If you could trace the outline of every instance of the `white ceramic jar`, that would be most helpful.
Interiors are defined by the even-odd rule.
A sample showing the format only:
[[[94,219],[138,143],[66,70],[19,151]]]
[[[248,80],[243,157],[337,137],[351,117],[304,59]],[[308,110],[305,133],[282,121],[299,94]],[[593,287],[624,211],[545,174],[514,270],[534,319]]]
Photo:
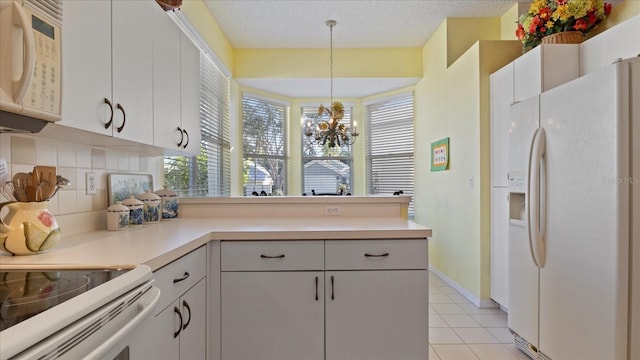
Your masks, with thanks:
[[[175,190],[169,189],[167,185],[164,185],[164,188],[155,192],[161,199],[161,219],[166,220],[173,219],[178,217],[178,210],[179,206],[178,201],[179,195]]]
[[[136,198],[143,202],[143,223],[155,223],[159,222],[160,218],[160,210],[161,200],[159,196],[155,194],[150,192],[150,190],[146,190],[145,193],[137,195]]]
[[[134,195],[131,195],[131,197],[124,200],[122,203],[125,206],[129,209],[129,225],[143,225],[143,208],[144,206],[142,201],[136,199]]]
[[[130,211],[128,207],[124,205],[120,202],[115,203],[117,204],[112,205],[107,208],[107,230],[116,231],[121,230],[125,230],[129,223],[129,219]]]

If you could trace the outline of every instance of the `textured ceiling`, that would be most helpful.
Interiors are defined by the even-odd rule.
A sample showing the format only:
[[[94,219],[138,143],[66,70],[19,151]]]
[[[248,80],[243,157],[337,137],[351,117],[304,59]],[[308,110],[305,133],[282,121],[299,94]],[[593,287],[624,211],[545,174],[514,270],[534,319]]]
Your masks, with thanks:
[[[325,24],[326,20],[333,19],[338,22],[334,30],[334,47],[358,48],[363,47],[421,47],[446,17],[487,17],[500,16],[514,4],[513,0],[495,0],[491,1],[475,0],[466,1],[404,0],[308,0],[304,1],[288,0],[204,0],[215,19],[234,48],[322,48],[328,46],[329,29]]]
[[[205,0],[206,4],[233,48],[329,48],[329,29],[325,24],[326,20],[333,19],[338,22],[333,31],[334,48],[365,48],[422,47],[436,28],[448,17],[489,17],[500,16],[517,1],[505,0],[436,1],[432,0],[291,0]],[[314,92],[317,87],[303,79],[271,79],[267,80],[239,79],[240,84],[287,96],[310,97],[322,96],[322,91]],[[336,97],[360,97],[390,90],[415,83],[416,79],[373,79],[350,82],[345,78],[340,86],[336,83]],[[305,88],[305,96],[300,93]]]

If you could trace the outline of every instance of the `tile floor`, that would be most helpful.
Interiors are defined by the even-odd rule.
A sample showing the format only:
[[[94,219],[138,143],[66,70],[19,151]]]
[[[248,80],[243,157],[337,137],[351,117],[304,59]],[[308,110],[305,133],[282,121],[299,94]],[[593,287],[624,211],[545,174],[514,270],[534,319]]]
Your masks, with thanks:
[[[497,308],[493,309],[479,309],[468,301],[453,288],[441,280],[437,275],[430,273],[429,288],[429,360],[530,360],[526,355],[518,350],[513,344],[513,339],[507,327],[507,316],[505,312]]]

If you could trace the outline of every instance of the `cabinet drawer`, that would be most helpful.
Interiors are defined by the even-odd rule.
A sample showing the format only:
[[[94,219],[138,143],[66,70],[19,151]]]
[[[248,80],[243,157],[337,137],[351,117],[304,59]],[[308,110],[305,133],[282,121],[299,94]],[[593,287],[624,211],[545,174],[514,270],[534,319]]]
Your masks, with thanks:
[[[389,269],[427,269],[428,265],[427,239],[396,239],[394,240],[332,240],[326,241],[325,256],[326,270]]]
[[[221,271],[272,271],[295,270],[324,270],[324,241],[230,241],[221,243]]]
[[[156,313],[160,312],[164,308],[188,290],[206,275],[206,246],[203,246],[163,267],[154,273],[155,285],[160,289],[161,293],[160,299],[156,309]]]

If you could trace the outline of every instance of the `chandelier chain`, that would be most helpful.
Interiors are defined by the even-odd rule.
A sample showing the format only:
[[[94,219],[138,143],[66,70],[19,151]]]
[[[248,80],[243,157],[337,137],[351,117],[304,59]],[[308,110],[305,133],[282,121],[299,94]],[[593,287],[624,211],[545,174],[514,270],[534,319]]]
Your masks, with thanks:
[[[334,74],[333,69],[333,37],[332,32],[333,34],[333,28],[336,24],[336,22],[331,20],[330,19],[327,23],[327,24],[330,28],[330,107],[332,103],[333,105],[333,78]]]

